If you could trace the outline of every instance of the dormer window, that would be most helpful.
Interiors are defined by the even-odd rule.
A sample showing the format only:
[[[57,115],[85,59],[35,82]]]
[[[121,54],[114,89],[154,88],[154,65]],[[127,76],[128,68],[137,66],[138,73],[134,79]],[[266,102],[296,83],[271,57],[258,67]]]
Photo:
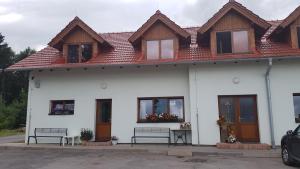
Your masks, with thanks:
[[[248,31],[229,31],[225,32],[218,32],[216,33],[217,43],[217,53],[219,54],[238,53],[245,53],[249,52],[249,46],[248,35]]]
[[[147,60],[167,59],[171,59],[174,58],[174,40],[172,39],[168,39],[164,40],[152,40],[146,41],[146,51]]]
[[[92,45],[90,44],[74,44],[76,45],[71,44],[73,45],[68,45],[68,55],[67,62],[70,63],[78,63],[85,62],[92,58]]]

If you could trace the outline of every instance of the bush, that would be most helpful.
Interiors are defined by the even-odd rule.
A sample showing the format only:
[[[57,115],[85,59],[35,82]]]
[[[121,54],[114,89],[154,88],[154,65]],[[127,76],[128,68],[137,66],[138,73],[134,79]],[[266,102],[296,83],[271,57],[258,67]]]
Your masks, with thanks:
[[[80,139],[84,141],[90,141],[93,137],[93,131],[89,129],[82,129],[81,131],[81,135]]]

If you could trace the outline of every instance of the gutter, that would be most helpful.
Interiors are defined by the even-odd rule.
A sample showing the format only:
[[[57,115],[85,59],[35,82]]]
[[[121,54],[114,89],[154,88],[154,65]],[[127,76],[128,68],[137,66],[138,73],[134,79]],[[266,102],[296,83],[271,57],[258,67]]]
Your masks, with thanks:
[[[127,67],[142,66],[168,65],[185,64],[201,64],[218,63],[239,62],[260,61],[265,61],[270,59],[271,57],[263,57],[259,58],[251,58],[237,59],[235,58],[223,60],[211,60],[201,61],[197,60],[193,61],[183,61],[165,62],[161,63],[157,62],[149,63],[137,63],[131,64],[133,63],[115,64],[91,64],[85,65],[79,64],[81,65],[76,64],[60,65],[52,65],[40,67],[29,68],[25,67],[20,68],[15,68],[9,69],[11,68],[7,68],[3,71],[18,71],[39,70],[54,69],[58,69],[87,68],[92,68],[113,67]],[[271,58],[274,59],[279,59],[277,60],[284,59],[300,59],[300,55],[298,56],[283,56],[273,57]]]
[[[272,99],[270,83],[270,74],[273,64],[272,58],[270,58],[268,63],[268,67],[265,74],[266,89],[267,95],[268,109],[269,115],[269,119],[270,131],[271,143],[272,149],[275,149],[276,147],[275,143],[274,128],[273,116],[272,103]]]

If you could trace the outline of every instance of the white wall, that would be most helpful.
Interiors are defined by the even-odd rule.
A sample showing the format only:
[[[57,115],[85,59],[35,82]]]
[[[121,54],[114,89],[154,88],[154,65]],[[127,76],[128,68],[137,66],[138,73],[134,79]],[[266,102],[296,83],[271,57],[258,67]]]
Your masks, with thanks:
[[[213,145],[220,142],[219,128],[216,122],[218,118],[218,95],[257,95],[257,101],[259,126],[260,142],[271,144],[269,122],[269,118],[267,104],[265,78],[264,76],[267,68],[267,62],[261,63],[252,62],[250,63],[211,64],[205,64],[193,66],[190,67],[189,76],[191,104],[191,113],[193,136],[193,145],[198,143],[197,133],[196,106],[198,106],[199,122],[200,144],[205,145]],[[294,110],[292,93],[300,92],[300,72],[299,61],[287,62],[288,61],[275,62],[271,72],[271,88],[274,114],[275,138],[276,145],[280,145],[281,138],[287,130],[294,129],[297,125],[294,119]],[[237,76],[240,80],[240,84],[234,84],[232,80]],[[195,72],[197,72],[197,85],[195,82]]]
[[[174,128],[180,127],[178,123],[137,124],[137,97],[181,96],[184,96],[185,106],[185,117],[186,121],[190,121],[188,79],[188,68],[183,66],[165,66],[156,68],[155,66],[149,66],[140,68],[134,67],[119,69],[121,68],[90,69],[86,70],[80,69],[73,69],[69,71],[63,70],[55,70],[51,72],[48,70],[41,72],[36,71],[31,73],[31,77],[33,76],[40,81],[40,88],[34,88],[34,80],[30,80],[30,88],[32,89],[28,96],[29,100],[28,114],[31,113],[30,132],[32,134],[34,128],[43,127],[62,127],[67,128],[71,131],[79,132],[81,128],[86,128],[95,129],[96,99],[112,99],[112,135],[118,136],[121,143],[129,143],[130,139],[133,134],[133,128],[137,126],[164,126]],[[75,110],[74,115],[58,116],[48,116],[50,100],[61,100],[63,99],[75,99]],[[101,86],[102,83],[107,83],[107,88],[102,90]]]

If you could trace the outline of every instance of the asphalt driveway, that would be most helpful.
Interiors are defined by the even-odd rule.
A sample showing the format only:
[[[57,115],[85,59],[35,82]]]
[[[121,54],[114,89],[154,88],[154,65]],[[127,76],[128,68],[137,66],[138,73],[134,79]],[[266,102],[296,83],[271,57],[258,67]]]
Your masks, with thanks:
[[[20,142],[24,142],[25,135],[24,137],[24,135],[12,135],[14,136],[0,137],[0,144],[7,143],[13,143]]]
[[[205,156],[183,157],[169,156],[161,154],[148,153],[142,152],[130,152],[108,151],[104,152],[100,150],[82,150],[70,151],[63,149],[57,149],[53,150],[47,149],[49,150],[0,150],[0,168],[7,169],[51,169],[55,168],[64,169],[136,169],[154,169],[158,168],[169,169],[257,169],[285,169],[294,168],[283,165],[280,158],[249,158],[241,157],[219,156]]]

